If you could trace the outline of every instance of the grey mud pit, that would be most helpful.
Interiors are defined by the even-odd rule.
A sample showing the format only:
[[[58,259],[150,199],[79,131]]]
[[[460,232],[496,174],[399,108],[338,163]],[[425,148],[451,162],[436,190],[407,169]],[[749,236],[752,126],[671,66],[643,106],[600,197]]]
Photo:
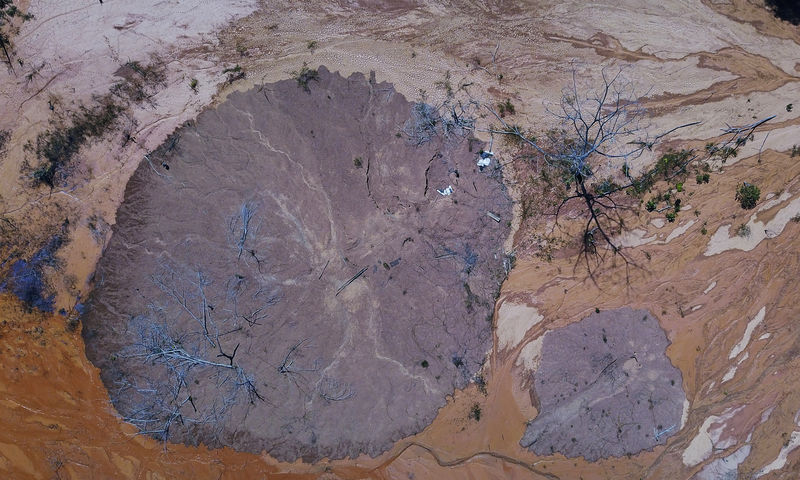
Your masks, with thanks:
[[[588,461],[636,453],[663,443],[682,428],[682,412],[686,398],[683,390],[681,373],[670,361],[665,352],[669,342],[655,317],[647,311],[623,308],[596,313],[580,321],[547,333],[543,337],[540,364],[531,379],[540,414],[529,423],[520,444],[541,455],[561,453],[568,457],[584,456]]]
[[[477,169],[479,141],[438,137],[417,148],[400,133],[413,105],[387,85],[357,74],[344,78],[322,68],[307,92],[291,79],[232,95],[218,107],[204,112],[143,161],[128,184],[111,239],[97,268],[91,309],[83,321],[88,355],[99,369],[119,414],[148,434],[173,441],[269,453],[282,460],[334,458],[384,452],[395,440],[420,431],[431,422],[447,395],[474,379],[491,345],[491,319],[495,296],[504,277],[504,244],[512,209],[498,168]],[[451,185],[454,191],[449,197],[436,192]]]

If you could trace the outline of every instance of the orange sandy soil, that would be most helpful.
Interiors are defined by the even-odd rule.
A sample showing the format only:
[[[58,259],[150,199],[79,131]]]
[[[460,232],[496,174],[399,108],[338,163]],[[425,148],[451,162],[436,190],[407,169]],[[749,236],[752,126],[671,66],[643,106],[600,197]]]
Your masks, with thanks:
[[[233,18],[210,10],[158,12],[166,30],[180,24],[183,34],[161,42],[153,39],[151,21],[124,10],[128,2],[105,1],[118,16],[102,17],[92,1],[72,11],[50,11],[48,2],[34,2],[38,18],[23,26],[15,45],[28,66],[47,64],[29,83],[22,68],[16,77],[0,71],[0,128],[14,132],[0,167],[0,211],[45,239],[53,221],[67,212],[73,219],[72,241],[62,252],[64,263],[57,304],[69,308],[77,291],[86,291],[103,242],[94,242],[86,224],[90,215],[100,215],[111,225],[127,180],[145,153],[158,145],[173,128],[228,92],[284,78],[307,62],[347,73],[374,70],[378,81],[390,81],[411,100],[424,88],[433,99],[442,94],[434,85],[449,69],[453,83],[474,82],[469,92],[488,103],[510,98],[519,110],[513,122],[539,129],[547,125],[541,101],[555,100],[574,67],[583,78],[598,78],[598,65],[632,64],[628,75],[647,92],[655,130],[699,119],[704,124],[678,132],[671,143],[701,146],[725,125],[778,114],[738,158],[703,186],[687,181],[687,198],[677,222],[659,227],[658,214],[635,213],[626,223],[640,234],[626,251],[641,268],[628,268],[609,257],[594,285],[567,250],[555,250],[551,261],[521,253],[499,299],[534,306],[544,318],[522,334],[520,342],[490,352],[487,395],[472,387],[455,394],[429,427],[378,457],[306,464],[282,464],[263,456],[162,444],[139,436],[116,416],[95,368],[86,359],[80,334],[67,332],[63,318],[24,313],[14,299],[2,296],[0,338],[5,367],[0,374],[0,476],[7,478],[455,478],[622,478],[687,479],[747,444],[752,450],[738,467],[739,478],[796,479],[800,470],[800,359],[798,283],[800,223],[786,219],[799,213],[800,163],[789,156],[800,122],[800,30],[772,18],[752,0],[685,2],[676,1],[534,2],[519,7],[500,2],[362,2],[356,15],[351,9],[355,2],[274,2],[216,32],[202,17]],[[666,352],[682,372],[689,405],[685,426],[656,451],[593,463],[561,456],[538,457],[518,447],[526,422],[537,414],[527,391],[524,356],[535,356],[535,341],[546,331],[578,320],[596,308],[609,309],[625,305],[649,309],[659,318],[672,343]],[[152,107],[137,109],[140,144],[121,147],[118,137],[83,150],[74,189],[32,192],[19,178],[24,143],[46,126],[48,97],[72,105],[108,90],[113,71],[128,58],[146,61],[151,52],[167,59],[169,80]],[[720,227],[749,221],[775,229],[751,249],[704,255]],[[744,179],[761,186],[763,211],[744,212],[733,201],[734,187]],[[223,86],[222,68],[239,63],[249,73],[246,80]],[[516,242],[550,231],[518,230]],[[771,131],[759,164],[755,154],[767,130]],[[468,418],[474,403],[481,405],[481,421]],[[191,77],[201,80],[198,95],[187,88]],[[491,54],[499,43],[496,65],[490,65]],[[244,6],[230,15],[240,17],[250,12]],[[490,71],[474,68],[475,56]]]

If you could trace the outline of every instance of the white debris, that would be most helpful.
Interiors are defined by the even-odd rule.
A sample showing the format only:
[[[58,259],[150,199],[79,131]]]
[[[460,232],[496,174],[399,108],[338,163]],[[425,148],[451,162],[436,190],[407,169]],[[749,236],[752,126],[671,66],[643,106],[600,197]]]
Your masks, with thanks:
[[[448,187],[442,190],[443,189],[437,189],[437,191],[440,195],[444,196],[448,196],[452,194],[454,191],[451,185],[448,185]]]
[[[482,168],[485,167],[489,166],[491,163],[491,159],[494,155],[493,152],[489,151],[485,151],[480,153],[480,155],[477,161],[477,166]]]

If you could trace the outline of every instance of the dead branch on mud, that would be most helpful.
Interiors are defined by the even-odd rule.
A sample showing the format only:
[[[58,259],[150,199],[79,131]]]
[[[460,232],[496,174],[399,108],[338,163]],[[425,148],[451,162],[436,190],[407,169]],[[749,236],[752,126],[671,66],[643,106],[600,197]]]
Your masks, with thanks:
[[[527,133],[517,125],[510,125],[489,105],[484,106],[500,124],[501,128],[489,127],[486,132],[514,137],[523,145],[531,148],[549,166],[561,174],[567,187],[572,193],[563,198],[553,214],[557,226],[561,210],[573,201],[580,202],[585,220],[580,241],[580,255],[585,261],[589,274],[593,277],[593,270],[604,258],[603,250],[621,256],[627,265],[633,265],[630,258],[624,254],[613,238],[624,230],[623,212],[630,208],[618,199],[620,192],[640,194],[649,189],[660,173],[667,180],[686,171],[686,167],[699,157],[687,150],[677,153],[668,153],[652,168],[635,179],[630,173],[630,162],[656,146],[667,136],[678,130],[699,124],[701,122],[688,122],[651,137],[644,122],[647,112],[640,104],[631,82],[623,77],[621,68],[614,75],[602,70],[602,83],[596,91],[580,88],[574,71],[571,84],[563,90],[561,100],[555,108],[547,107],[547,111],[559,122],[560,128],[549,130],[541,140]],[[751,138],[754,130],[775,116],[744,126],[723,129],[726,138],[719,144],[707,147],[708,157],[721,156],[723,161]],[[622,163],[622,175],[617,177],[596,178],[596,173],[600,168],[609,166],[612,160]]]
[[[440,135],[445,138],[454,137],[465,137],[475,130],[475,117],[480,108],[480,104],[471,98],[457,99],[456,92],[465,91],[469,84],[461,83],[455,92],[452,87],[449,70],[443,80],[436,83],[436,87],[444,91],[446,95],[443,101],[438,105],[432,105],[426,102],[426,96],[423,91],[420,101],[412,104],[410,117],[405,123],[401,132],[409,142],[416,146],[420,146],[432,140],[435,136]]]

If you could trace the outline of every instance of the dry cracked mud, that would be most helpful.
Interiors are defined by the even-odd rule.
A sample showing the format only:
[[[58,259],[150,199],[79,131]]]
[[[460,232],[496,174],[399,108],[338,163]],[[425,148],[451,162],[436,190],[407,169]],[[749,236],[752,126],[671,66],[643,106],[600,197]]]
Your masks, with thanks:
[[[491,321],[495,296],[505,275],[503,243],[509,232],[511,209],[499,168],[480,169],[475,165],[481,142],[440,136],[418,148],[400,133],[413,105],[388,85],[355,73],[347,79],[320,67],[318,81],[310,81],[307,92],[291,79],[230,95],[224,103],[199,115],[143,161],[129,182],[112,237],[96,270],[96,287],[83,325],[88,355],[97,367],[122,418],[159,438],[257,452],[265,450],[277,458],[314,460],[381,453],[399,439],[420,431],[430,423],[448,395],[475,378],[491,346]],[[437,193],[452,185],[452,196]]]
[[[646,310],[634,310],[628,307],[609,311],[597,312],[582,320],[547,333],[543,338],[540,364],[533,376],[532,398],[534,393],[539,404],[540,414],[530,422],[520,443],[541,455],[561,453],[568,457],[582,456],[592,462],[602,458],[635,454],[665,442],[667,438],[681,429],[681,414],[686,397],[682,387],[682,375],[665,354],[669,342],[657,319]]]

